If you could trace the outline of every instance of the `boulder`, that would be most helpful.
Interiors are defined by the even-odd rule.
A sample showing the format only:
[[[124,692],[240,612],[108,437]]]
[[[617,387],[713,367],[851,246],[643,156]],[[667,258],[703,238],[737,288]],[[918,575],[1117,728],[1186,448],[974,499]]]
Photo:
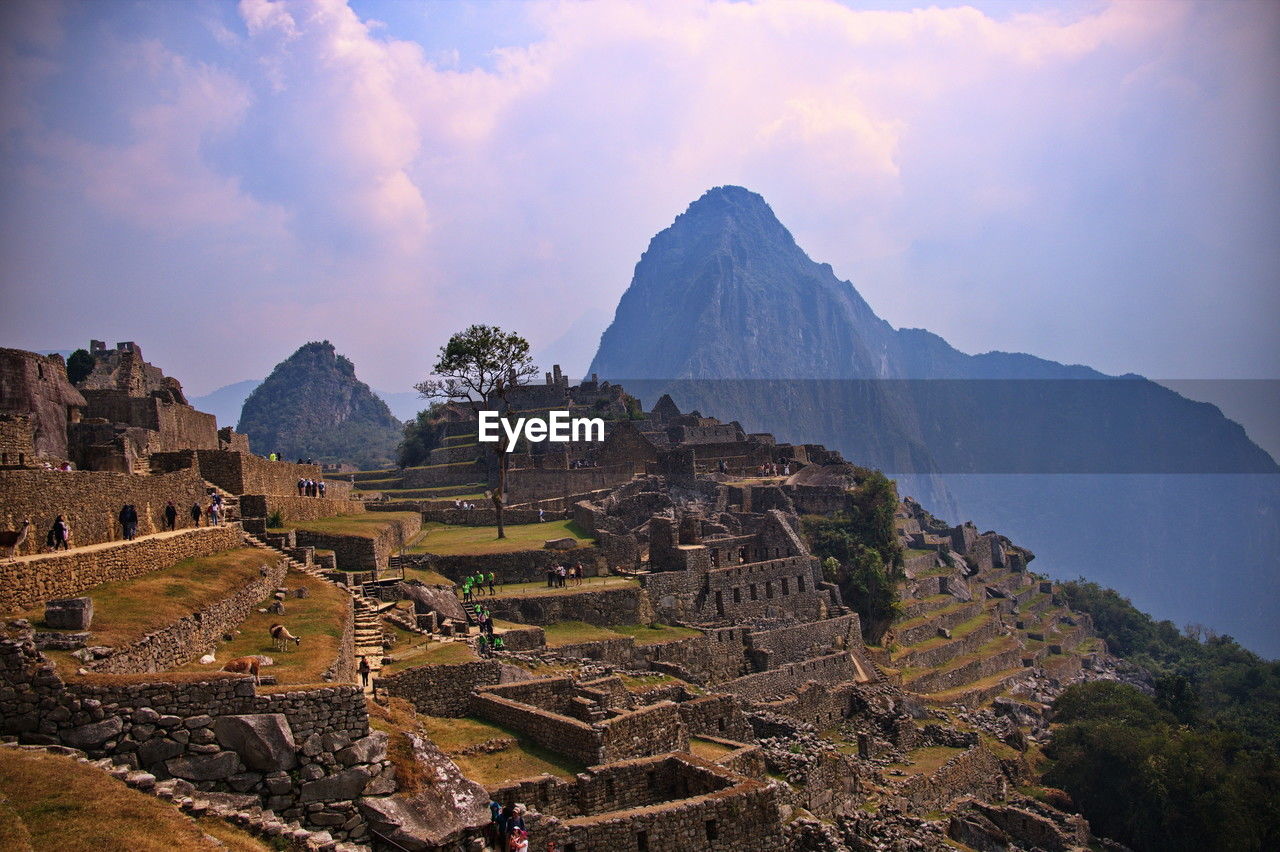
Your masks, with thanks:
[[[210,755],[191,755],[170,759],[164,765],[171,775],[191,781],[207,781],[224,779],[239,772],[240,760],[234,752],[226,751]]]
[[[46,604],[44,621],[47,627],[57,630],[87,631],[92,622],[94,612],[92,599],[88,597],[49,600]]]
[[[426,850],[447,846],[460,839],[471,830],[486,825],[489,820],[487,808],[489,797],[484,788],[464,777],[455,764],[428,739],[411,733],[409,737],[416,760],[435,781],[410,797],[364,797],[358,803],[362,814],[378,835],[407,850]]]
[[[351,766],[357,764],[370,763],[384,759],[386,755],[389,736],[385,731],[374,731],[369,735],[356,741],[349,746],[338,751],[335,756],[344,766]]]
[[[289,723],[283,713],[235,715],[218,717],[212,724],[212,729],[218,743],[239,755],[249,769],[261,772],[288,771],[297,765],[297,749]]]
[[[578,543],[577,540],[571,537],[562,538],[547,540],[544,543],[544,548],[554,550],[570,550],[576,548]]]
[[[299,802],[351,800],[361,796],[371,776],[368,770],[362,767],[353,767],[336,774],[302,784]]]
[[[184,745],[171,740],[162,738],[153,738],[141,744],[138,748],[137,753],[140,761],[144,767],[149,767],[179,755],[184,751]]]
[[[86,724],[62,733],[60,737],[63,744],[78,748],[92,748],[123,732],[123,722],[119,717],[111,716],[98,721]]]

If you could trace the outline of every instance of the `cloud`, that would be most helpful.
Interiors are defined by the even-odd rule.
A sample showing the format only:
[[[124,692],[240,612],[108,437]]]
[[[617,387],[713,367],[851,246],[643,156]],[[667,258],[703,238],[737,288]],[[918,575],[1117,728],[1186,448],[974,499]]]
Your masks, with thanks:
[[[227,299],[289,317],[298,340],[253,343],[271,330],[271,316],[222,321],[244,342],[229,355],[232,378],[263,373],[268,359],[308,337],[329,336],[381,387],[408,386],[446,335],[473,320],[516,327],[541,346],[557,340],[575,317],[612,309],[648,239],[710,185],[740,183],[762,192],[812,256],[829,261],[896,325],[927,325],[968,349],[1015,348],[1100,366],[1187,375],[1194,348],[1138,333],[1131,316],[1144,299],[1152,328],[1193,340],[1199,322],[1216,371],[1280,363],[1275,348],[1238,331],[1250,318],[1222,304],[1204,308],[1206,289],[1255,288],[1274,267],[1261,226],[1230,227],[1275,200],[1271,175],[1278,132],[1254,114],[1273,99],[1274,86],[1257,82],[1278,16],[1255,4],[1118,3],[993,17],[968,7],[869,12],[825,0],[774,2],[529,2],[510,6],[526,38],[494,47],[487,61],[465,68],[434,40],[430,50],[405,35],[404,5],[358,13],[340,0],[244,0],[219,18],[138,25],[103,20],[113,46],[99,62],[121,81],[106,109],[128,132],[105,140],[70,127],[56,96],[83,43],[102,43],[101,32],[85,25],[19,50],[8,33],[0,61],[25,70],[2,86],[6,121],[24,121],[25,150],[9,154],[4,169],[27,176],[27,193],[7,203],[35,205],[51,220],[77,197],[135,232],[111,274],[141,282],[172,263],[177,238],[192,279],[218,281]],[[1149,299],[1152,269],[1197,312]],[[1211,287],[1190,276],[1235,256],[1249,275],[1220,272]],[[91,7],[76,8],[31,32],[57,33]],[[1204,225],[1215,244],[1194,247],[1187,234]],[[209,367],[195,359],[171,370],[207,376]],[[55,229],[46,239],[74,248],[74,238]],[[210,334],[220,334],[217,315],[200,319]]]

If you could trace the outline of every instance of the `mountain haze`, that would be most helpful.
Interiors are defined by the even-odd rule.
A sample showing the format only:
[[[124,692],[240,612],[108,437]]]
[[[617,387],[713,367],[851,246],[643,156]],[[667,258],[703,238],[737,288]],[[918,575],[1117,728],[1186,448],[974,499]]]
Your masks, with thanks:
[[[901,488],[942,515],[1005,531],[1043,557],[1037,566],[1063,577],[1082,575],[1115,587],[1164,617],[1208,623],[1274,655],[1280,652],[1280,635],[1268,612],[1280,599],[1273,554],[1280,551],[1280,491],[1276,463],[1213,405],[1195,402],[1139,376],[1109,377],[1086,366],[1066,365],[1020,353],[964,354],[924,328],[896,329],[877,316],[851,283],[837,279],[830,266],[808,258],[760,195],[732,186],[711,189],[650,241],[588,371],[624,384],[648,403],[668,391],[685,412],[694,408],[791,442],[825,444],[898,477]]]

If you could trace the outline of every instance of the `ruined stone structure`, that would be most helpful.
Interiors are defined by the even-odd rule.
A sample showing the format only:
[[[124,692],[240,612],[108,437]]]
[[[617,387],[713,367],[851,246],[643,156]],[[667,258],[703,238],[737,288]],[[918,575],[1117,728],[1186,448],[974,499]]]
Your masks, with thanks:
[[[71,458],[68,442],[68,428],[79,423],[87,404],[85,398],[67,379],[65,363],[59,355],[43,356],[22,350],[0,349],[0,416],[0,435],[2,439],[0,467],[10,466],[19,467],[34,466],[37,460],[55,463]]]

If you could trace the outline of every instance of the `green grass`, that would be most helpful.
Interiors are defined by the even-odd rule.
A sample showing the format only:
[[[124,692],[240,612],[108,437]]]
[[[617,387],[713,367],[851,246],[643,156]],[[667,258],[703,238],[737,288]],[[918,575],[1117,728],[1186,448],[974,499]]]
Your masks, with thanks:
[[[408,553],[430,553],[438,555],[484,555],[544,549],[545,540],[571,537],[578,541],[580,546],[592,543],[590,537],[571,520],[558,520],[539,524],[505,525],[506,537],[498,540],[496,526],[477,527],[448,525],[432,522],[424,523],[422,533],[407,548]],[[565,560],[573,561],[573,551],[567,551]]]
[[[523,598],[528,597],[564,595],[630,587],[639,587],[639,582],[631,578],[607,576],[605,577],[586,577],[580,586],[567,585],[563,588],[547,586],[545,580],[503,585],[498,585],[496,598]]]
[[[660,644],[703,635],[701,631],[693,628],[671,625],[653,624],[651,625],[625,625],[615,626],[610,629],[624,635],[631,636],[637,645],[651,645]]]
[[[582,766],[509,730],[482,720],[471,718],[443,718],[419,715],[418,720],[431,740],[453,760],[467,777],[490,789],[506,782],[548,773],[570,781],[581,770]],[[461,754],[466,748],[497,738],[513,739],[515,744],[490,754]]]
[[[577,621],[564,621],[544,627],[547,648],[551,648],[578,643],[603,640],[624,638],[622,634],[609,629]]]
[[[930,746],[910,751],[908,757],[911,762],[907,764],[894,763],[890,768],[899,769],[910,775],[916,775],[931,774],[935,772],[949,760],[958,755],[964,753],[966,749],[944,746]]]
[[[348,595],[329,583],[301,572],[289,572],[283,584],[291,590],[304,586],[309,591],[306,598],[289,597],[284,601],[285,615],[277,615],[253,611],[241,626],[231,642],[219,642],[215,650],[216,662],[210,666],[192,662],[177,669],[182,672],[217,672],[229,659],[260,654],[273,658],[276,664],[261,669],[261,674],[274,675],[280,685],[323,683],[322,676],[337,656],[346,620]],[[276,651],[268,629],[275,623],[282,623],[294,635],[303,640],[298,646],[290,643],[286,651]]]
[[[420,635],[394,628],[399,638],[396,644],[391,650],[392,664],[382,666],[381,675],[389,675],[414,667],[426,665],[442,665],[463,663],[475,661],[479,658],[470,646],[464,642],[442,642],[430,640]]]
[[[260,566],[278,562],[280,555],[254,548],[238,548],[209,556],[184,560],[171,567],[130,579],[101,584],[83,593],[93,599],[94,615],[91,627],[94,645],[119,646],[137,640],[147,633],[169,625],[216,601],[226,598],[260,576]],[[43,608],[29,611],[23,615],[43,628]]]
[[[289,521],[290,527],[323,534],[346,535],[372,539],[377,537],[398,520],[413,520],[421,518],[418,512],[367,512],[303,521]]]

